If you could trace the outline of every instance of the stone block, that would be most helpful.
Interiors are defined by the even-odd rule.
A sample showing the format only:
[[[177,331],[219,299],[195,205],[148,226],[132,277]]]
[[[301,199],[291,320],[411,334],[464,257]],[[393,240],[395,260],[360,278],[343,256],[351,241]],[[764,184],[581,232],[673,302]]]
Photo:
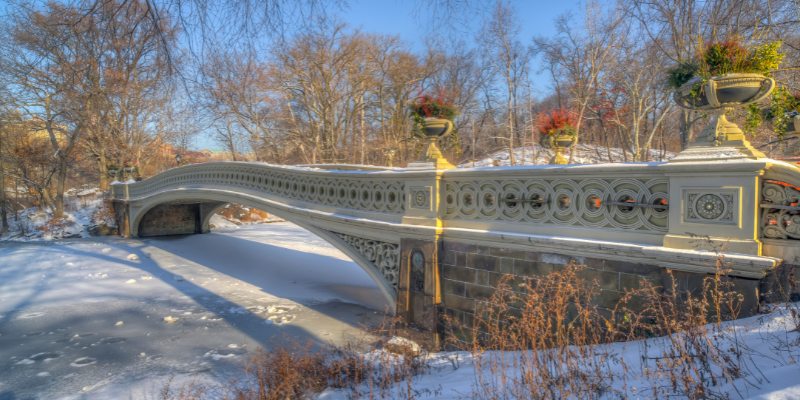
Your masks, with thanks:
[[[489,276],[491,272],[484,270],[477,270],[476,273],[476,279],[475,283],[486,286],[493,286],[488,282],[490,281]]]
[[[618,291],[610,290],[601,290],[597,295],[593,297],[592,303],[597,306],[608,309],[612,309],[616,306],[623,295],[623,293]]]
[[[467,254],[466,261],[466,266],[472,268],[491,271],[497,271],[498,258],[493,256],[477,254]]]
[[[588,268],[578,271],[578,276],[590,282],[596,281],[599,285],[601,289],[617,291],[619,290],[619,274],[615,272],[599,270]]]
[[[446,279],[444,279],[443,284],[443,289],[445,294],[454,294],[460,296],[465,296],[466,294],[465,284],[463,282]]]
[[[510,249],[506,248],[496,247],[492,247],[490,253],[491,255],[499,257],[505,257],[524,260],[530,251]]]
[[[460,267],[466,267],[466,253],[460,252],[455,252],[455,264],[453,265]]]
[[[661,286],[662,281],[660,272],[657,272],[645,275],[626,273],[619,273],[619,290],[623,291],[628,290],[635,290],[641,288],[644,280],[655,286]]]
[[[489,272],[489,286],[495,287],[495,288],[499,285],[501,281],[505,281],[509,286],[513,285],[516,277],[512,274],[501,273]]]
[[[486,286],[474,284],[466,284],[466,297],[473,299],[486,299],[492,296],[495,290],[494,288]]]
[[[474,312],[475,300],[471,298],[445,293],[444,298],[444,307],[469,312]]]
[[[499,272],[505,274],[514,274],[514,267],[515,259],[503,257],[504,258],[500,258],[499,264],[497,270]]]
[[[451,266],[455,265],[456,261],[456,253],[452,251],[446,251],[442,253],[444,254],[444,256],[442,260],[443,265],[451,265]]]
[[[446,279],[470,283],[476,283],[476,270],[468,268],[459,267],[443,266],[443,277]]]
[[[800,277],[797,276],[799,271],[797,266],[789,264],[782,264],[768,273],[766,277],[761,280],[759,286],[760,293],[762,301],[771,302],[797,301],[792,299],[794,293],[798,293],[798,280]]]
[[[681,283],[685,285],[682,289],[692,294],[697,296],[702,294],[704,290],[706,278],[711,278],[711,275],[694,273],[686,272],[682,273]]]
[[[564,255],[552,253],[539,253],[538,261],[542,263],[560,265],[566,265],[570,263],[575,258]]]
[[[756,314],[759,309],[759,280],[736,277],[722,277],[723,281],[733,284],[730,288],[743,295],[743,299],[739,313],[738,318],[750,316]]]
[[[475,245],[477,246],[474,247],[473,253],[483,255],[491,256],[492,251],[495,247]]]
[[[552,266],[532,261],[514,260],[514,274],[525,277],[540,277],[548,274],[553,271]]]
[[[474,313],[470,312],[464,312],[462,315],[463,319],[462,322],[463,326],[467,329],[470,329],[474,327],[475,322],[474,317]]]
[[[672,292],[673,287],[679,291],[684,291],[684,292],[688,290],[688,278],[686,273],[679,271],[664,269],[661,273],[661,285],[665,292]]]
[[[601,260],[604,264],[604,269],[606,270],[624,273],[633,274],[649,275],[652,274],[659,274],[662,269],[662,267],[644,264],[627,262],[621,261]]]
[[[475,245],[457,242],[453,242],[445,240],[443,243],[443,251],[449,252],[451,251],[465,253],[470,253],[474,252],[476,247]]]
[[[150,210],[142,217],[139,228],[138,235],[141,237],[154,236],[175,235],[200,233],[201,225],[198,204],[164,204],[155,207]]]

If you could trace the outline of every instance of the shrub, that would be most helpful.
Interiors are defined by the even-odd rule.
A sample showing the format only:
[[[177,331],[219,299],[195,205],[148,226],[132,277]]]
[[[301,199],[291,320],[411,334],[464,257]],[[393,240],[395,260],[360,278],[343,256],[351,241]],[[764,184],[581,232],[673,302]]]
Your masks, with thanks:
[[[426,118],[441,118],[451,120],[457,115],[457,108],[452,103],[448,101],[442,96],[434,97],[430,95],[422,95],[409,105],[409,109],[415,120]]]
[[[712,77],[732,73],[755,73],[767,75],[778,68],[785,55],[779,50],[783,42],[777,41],[768,43],[748,49],[737,38],[725,41],[709,43],[701,48],[695,59],[680,63],[668,71],[667,81],[672,87],[677,88],[685,84],[695,77],[699,77],[703,83]]]
[[[562,135],[566,134],[571,136],[575,134],[576,117],[574,113],[568,110],[561,108],[563,109],[555,109],[544,113],[540,113],[537,117],[535,127],[540,134],[549,136]]]

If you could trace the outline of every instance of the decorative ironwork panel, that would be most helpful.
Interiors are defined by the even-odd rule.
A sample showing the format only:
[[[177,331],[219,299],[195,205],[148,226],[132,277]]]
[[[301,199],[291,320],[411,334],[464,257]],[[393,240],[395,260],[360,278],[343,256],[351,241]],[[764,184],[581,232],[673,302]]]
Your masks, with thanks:
[[[405,212],[405,182],[398,179],[388,179],[384,177],[366,178],[294,168],[276,167],[260,165],[216,164],[200,165],[173,170],[144,181],[129,186],[130,198],[142,198],[159,192],[181,188],[206,187],[214,188],[239,189],[265,193],[275,197],[291,200],[297,200],[332,207],[395,214]]]
[[[445,185],[444,210],[445,220],[490,220],[540,224],[664,232],[668,229],[669,188],[667,179],[662,177],[602,178],[541,178],[528,179],[454,180],[448,179]]]
[[[685,199],[685,209],[684,220],[688,222],[701,223],[709,223],[735,225],[738,224],[739,206],[738,200],[739,196],[738,190],[734,189],[719,190],[715,189],[686,189],[682,191]]]
[[[411,208],[418,209],[422,209],[429,210],[431,206],[431,187],[410,187],[411,197]]]
[[[397,290],[400,265],[400,252],[398,244],[384,242],[336,232],[332,232],[343,241],[367,259],[377,271],[381,273],[388,283]]]
[[[789,184],[785,182],[770,180],[766,180],[762,188],[762,200],[761,205],[762,211],[761,226],[762,237],[773,239],[792,239],[796,240],[800,239],[800,188]]]

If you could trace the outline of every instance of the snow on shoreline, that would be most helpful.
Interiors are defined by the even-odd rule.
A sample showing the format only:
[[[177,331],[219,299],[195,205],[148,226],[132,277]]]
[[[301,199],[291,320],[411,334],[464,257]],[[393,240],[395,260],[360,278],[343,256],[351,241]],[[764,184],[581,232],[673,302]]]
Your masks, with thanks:
[[[96,188],[72,188],[65,193],[65,215],[61,221],[53,221],[53,214],[51,210],[38,207],[30,207],[13,214],[8,214],[9,231],[0,236],[0,241],[45,241],[75,238],[90,238],[89,229],[100,224],[106,225],[111,227],[115,226],[115,222],[108,211],[103,209],[104,203],[103,192]]]

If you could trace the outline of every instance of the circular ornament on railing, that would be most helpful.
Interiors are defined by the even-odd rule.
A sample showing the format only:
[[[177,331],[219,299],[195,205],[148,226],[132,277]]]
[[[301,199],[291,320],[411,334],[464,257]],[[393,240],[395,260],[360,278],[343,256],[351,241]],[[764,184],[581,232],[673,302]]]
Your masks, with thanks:
[[[517,221],[521,219],[523,215],[523,211],[524,191],[520,183],[511,181],[503,185],[502,190],[503,196],[499,205],[503,217],[508,220]]]
[[[492,218],[497,215],[499,196],[499,191],[495,182],[484,182],[479,187],[479,205],[478,205],[480,213],[483,217]]]
[[[578,205],[581,200],[579,190],[573,182],[568,180],[562,180],[553,185],[554,189],[552,213],[552,217],[556,223],[570,225],[577,221],[578,215]]]
[[[717,219],[722,216],[725,210],[725,205],[723,200],[719,195],[709,193],[703,195],[698,198],[695,204],[695,208],[697,215],[704,219],[709,220]]]
[[[461,185],[459,193],[458,200],[461,206],[461,214],[468,217],[472,217],[476,214],[478,197],[477,191],[472,183],[467,183],[462,185]]]
[[[427,199],[427,192],[423,191],[417,191],[415,192],[414,193],[414,198],[415,208],[428,208],[426,207]]]

